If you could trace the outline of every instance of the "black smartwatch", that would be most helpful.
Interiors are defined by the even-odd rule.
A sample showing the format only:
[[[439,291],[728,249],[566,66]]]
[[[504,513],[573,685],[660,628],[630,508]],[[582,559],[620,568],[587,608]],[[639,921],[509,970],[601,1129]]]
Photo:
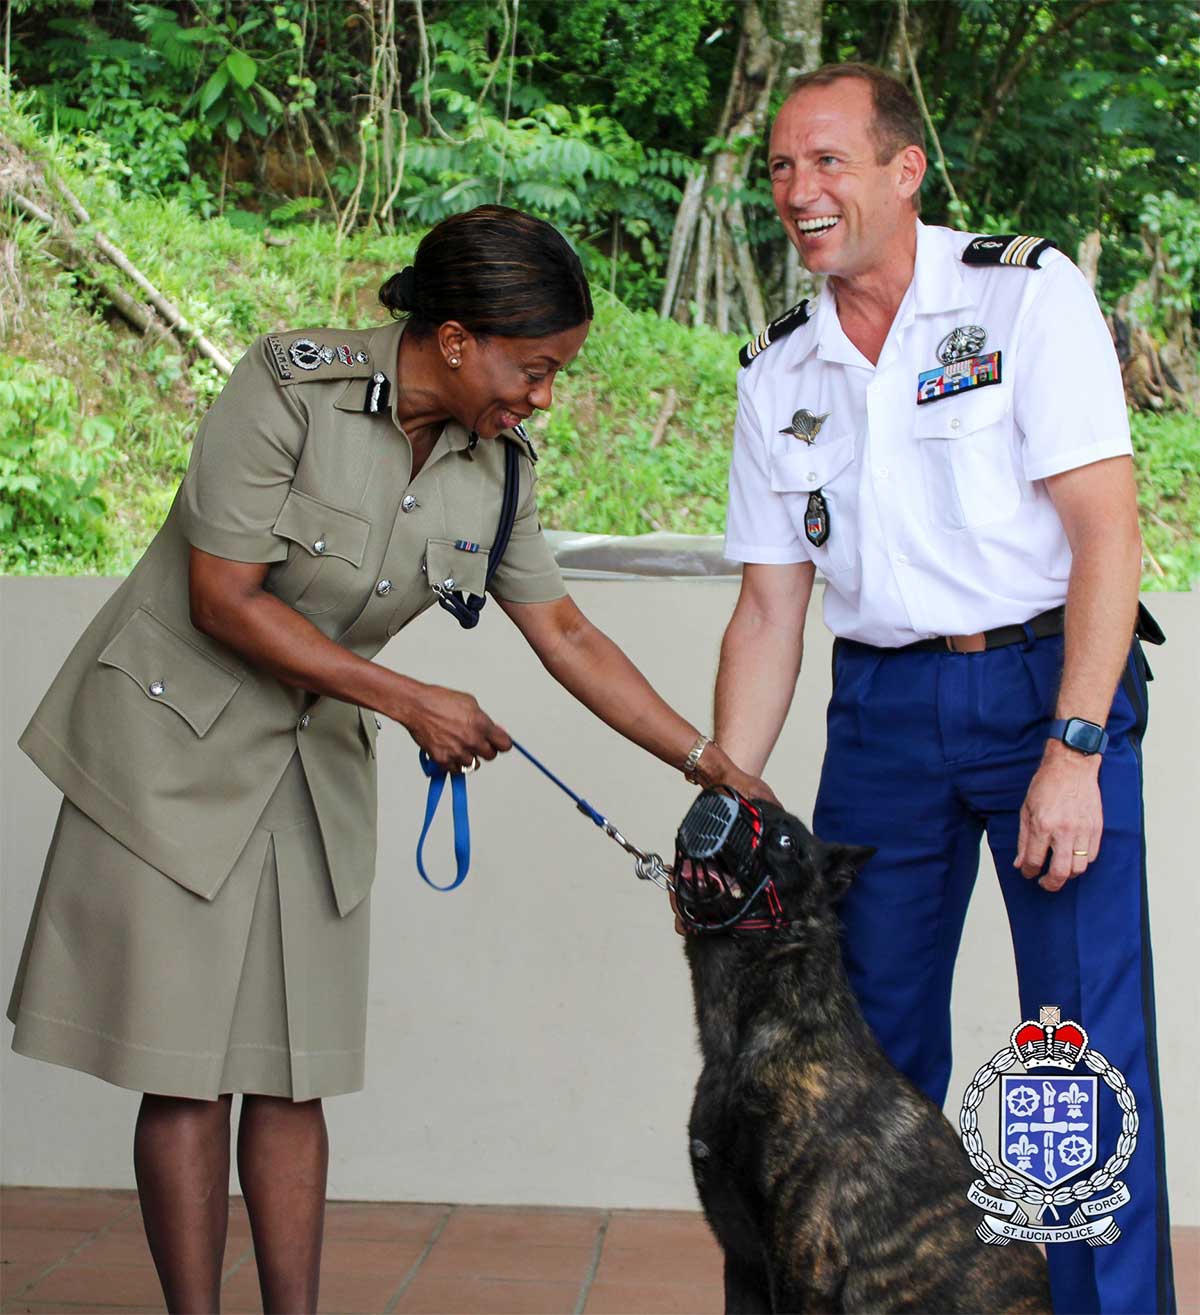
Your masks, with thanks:
[[[1090,756],[1098,753],[1102,754],[1107,746],[1109,737],[1102,726],[1080,718],[1057,719],[1050,723],[1048,730],[1048,738],[1061,740],[1066,746],[1085,756]]]

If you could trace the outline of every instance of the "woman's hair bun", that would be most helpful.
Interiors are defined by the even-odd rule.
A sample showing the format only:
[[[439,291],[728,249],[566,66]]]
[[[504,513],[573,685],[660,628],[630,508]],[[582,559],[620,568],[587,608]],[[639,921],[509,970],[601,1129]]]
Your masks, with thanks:
[[[409,314],[416,311],[416,278],[414,266],[409,265],[388,279],[380,290],[379,297],[382,304],[394,313]]]

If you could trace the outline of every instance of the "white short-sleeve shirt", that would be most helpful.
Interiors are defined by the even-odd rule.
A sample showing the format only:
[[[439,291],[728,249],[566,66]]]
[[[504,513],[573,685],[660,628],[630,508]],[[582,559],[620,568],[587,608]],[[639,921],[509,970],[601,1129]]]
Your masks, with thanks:
[[[1044,483],[1047,476],[1132,451],[1120,371],[1112,341],[1090,287],[1072,261],[1053,249],[1041,254],[1041,268],[965,265],[960,255],[974,235],[919,223],[915,273],[874,367],[844,335],[830,289],[823,290],[810,321],[764,351],[739,374],[737,418],[729,487],[725,556],[746,563],[815,562],[826,580],[825,620],[836,635],[890,648],[935,635],[967,634],[1025,620],[1064,602],[1072,553]],[[980,355],[999,352],[999,381],[918,404],[919,375],[939,368],[938,347],[954,328],[985,329]],[[821,490],[828,512],[829,538],[816,547],[805,536],[805,513],[813,490]],[[827,416],[811,446],[785,431],[801,409]]]

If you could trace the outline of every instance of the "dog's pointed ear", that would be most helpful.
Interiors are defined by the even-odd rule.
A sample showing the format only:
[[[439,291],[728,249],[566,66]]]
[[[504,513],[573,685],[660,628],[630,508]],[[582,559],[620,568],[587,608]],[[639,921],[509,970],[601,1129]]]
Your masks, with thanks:
[[[825,863],[832,897],[835,902],[841,899],[861,869],[877,851],[874,847],[854,845],[830,844],[826,846]]]

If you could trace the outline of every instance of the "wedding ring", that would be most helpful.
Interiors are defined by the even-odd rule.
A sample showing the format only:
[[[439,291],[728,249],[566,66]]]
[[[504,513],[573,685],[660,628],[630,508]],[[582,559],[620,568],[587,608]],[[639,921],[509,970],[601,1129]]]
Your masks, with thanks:
[[[1073,855],[1079,857],[1085,857],[1089,856],[1089,851],[1076,849],[1072,851]]]
[[[474,756],[471,764],[460,769],[463,774],[471,773],[479,769],[481,765],[480,760],[478,756]]]

